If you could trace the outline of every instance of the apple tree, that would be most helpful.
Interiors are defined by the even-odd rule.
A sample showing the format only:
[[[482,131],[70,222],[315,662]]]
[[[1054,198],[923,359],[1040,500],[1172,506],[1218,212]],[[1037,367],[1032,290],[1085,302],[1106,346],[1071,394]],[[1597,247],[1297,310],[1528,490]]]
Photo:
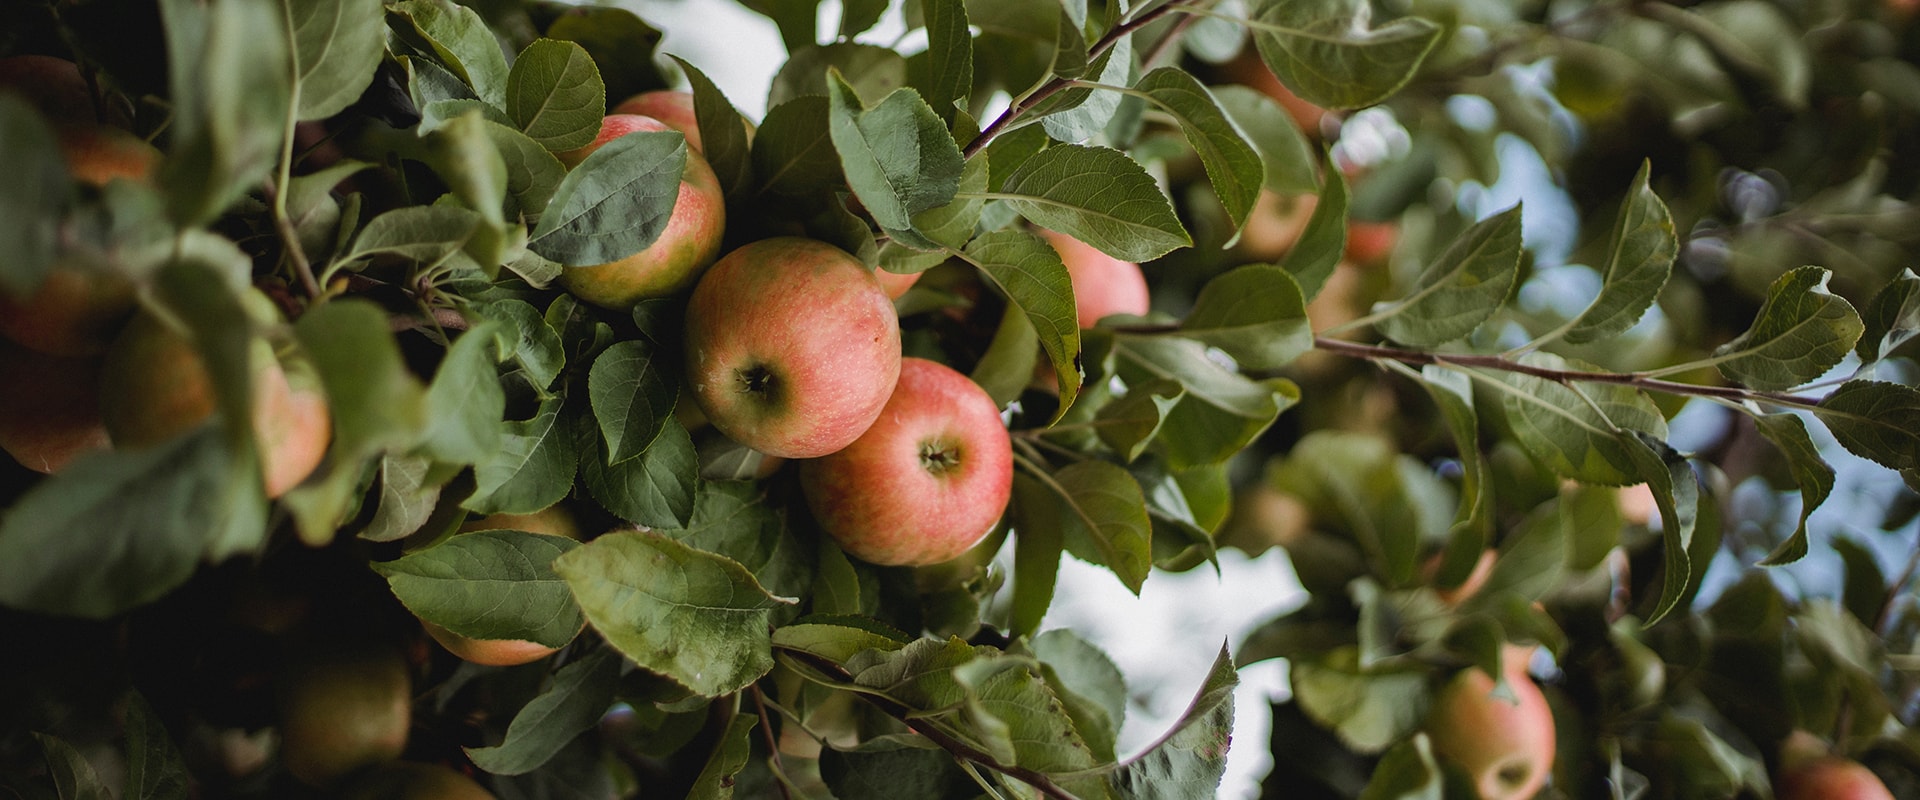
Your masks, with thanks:
[[[777,29],[786,50],[769,86],[721,89],[714,64],[663,49],[647,7],[487,0],[17,0],[0,16],[0,564],[0,786],[18,798],[355,797],[1212,798],[1231,748],[1269,748],[1268,796],[1382,798],[1920,796],[1919,401],[1911,340],[1920,329],[1920,29],[1906,0],[901,0],[739,0]],[[1304,605],[1220,646],[1185,712],[1144,748],[1119,747],[1131,695],[1111,658],[1072,629],[1044,627],[1065,558],[1095,565],[1135,595],[1159,572],[1217,569],[1222,551],[1280,548],[1308,594]],[[783,444],[832,417],[836,450],[874,425],[903,356],[992,404],[967,418],[1012,461],[962,514],[916,509],[919,489],[886,498],[900,528],[965,523],[959,558],[877,564],[857,512],[816,513],[823,493],[858,499],[885,481]],[[1231,739],[1238,668],[1279,658],[1292,691],[1272,708],[1271,742]],[[761,356],[731,384],[691,369],[718,341],[807,342],[806,358]],[[963,469],[976,445],[946,440],[907,454],[900,471]],[[709,264],[746,249],[753,277],[701,293]],[[776,282],[829,261],[847,270],[826,290]],[[806,378],[848,352],[876,358],[819,384]],[[881,313],[873,333],[849,324],[850,293]]]

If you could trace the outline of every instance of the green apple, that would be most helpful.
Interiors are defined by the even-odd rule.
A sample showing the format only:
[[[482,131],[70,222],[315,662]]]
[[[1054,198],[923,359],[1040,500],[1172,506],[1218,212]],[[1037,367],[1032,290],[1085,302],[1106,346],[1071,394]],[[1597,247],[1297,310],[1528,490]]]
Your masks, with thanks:
[[[850,444],[872,425],[891,394],[900,371],[901,338],[894,307],[871,270],[851,255],[828,244],[803,238],[781,237],[754,242],[729,253],[707,271],[692,294],[687,308],[685,345],[688,385],[695,401],[715,428],[742,445],[781,458],[812,458],[830,454]]]
[[[345,800],[494,800],[495,796],[467,776],[444,765],[396,761],[380,765],[357,777],[340,792]]]
[[[1514,698],[1510,700],[1493,695],[1495,681],[1484,671],[1471,667],[1460,671],[1438,695],[1425,725],[1438,756],[1467,775],[1483,800],[1525,800],[1534,796],[1549,780],[1555,756],[1557,730],[1545,696],[1524,669],[1532,648],[1509,645],[1503,650],[1503,671]]]
[[[563,269],[559,282],[568,292],[592,304],[618,311],[628,311],[642,299],[671,296],[694,284],[700,274],[719,254],[725,227],[725,203],[717,177],[689,139],[689,149],[673,211],[664,230],[650,246],[623,259],[605,264]],[[574,167],[604,144],[628,133],[667,131],[670,127],[656,119],[635,115],[614,115],[604,118],[599,136],[587,147],[560,154],[561,159]]]
[[[190,339],[153,314],[141,313],[126,325],[106,357],[101,378],[101,406],[106,427],[116,447],[147,447],[172,439],[204,423],[216,411],[216,398],[210,375]],[[282,358],[265,339],[254,339],[251,355],[253,382],[253,425],[267,497],[278,497],[311,475],[323,458],[333,435],[329,407],[317,375],[297,352]]]
[[[277,700],[282,763],[295,778],[311,786],[326,787],[362,768],[397,758],[405,748],[411,722],[411,680],[406,662],[395,650],[384,648],[340,650],[297,661],[285,677]]]
[[[898,383],[878,419],[858,439],[836,453],[801,463],[800,477],[808,505],[819,524],[851,555],[874,564],[924,566],[957,558],[985,537],[1002,516],[1011,494],[1012,458],[1010,438],[992,398],[968,377],[938,362],[906,357],[900,363]]]
[[[1038,231],[1058,252],[1068,272],[1073,288],[1078,326],[1084,329],[1093,327],[1101,318],[1116,314],[1144,315],[1150,310],[1150,295],[1143,275],[1137,264],[1120,260],[1067,235],[1044,229]]]

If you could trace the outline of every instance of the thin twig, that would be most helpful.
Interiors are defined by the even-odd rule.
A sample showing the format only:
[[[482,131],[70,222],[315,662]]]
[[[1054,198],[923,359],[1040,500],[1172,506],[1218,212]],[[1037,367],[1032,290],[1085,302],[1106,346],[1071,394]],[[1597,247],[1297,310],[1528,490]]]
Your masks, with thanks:
[[[774,737],[764,695],[758,684],[752,684],[750,688],[763,735],[770,752],[770,762],[777,774],[784,776],[785,770],[777,740]],[[783,800],[794,800],[784,780],[775,780]]]
[[[431,319],[410,315],[396,315],[389,318],[389,327],[391,331],[396,332],[432,327],[443,329],[465,330],[470,328],[466,318],[454,309],[441,307],[430,309]]]
[[[282,184],[270,180],[266,186],[274,224],[296,276],[310,299],[320,298],[321,288],[312,269],[311,263],[298,239],[298,234],[287,215]]]
[[[1389,360],[1407,364],[1476,367],[1523,374],[1563,384],[1578,382],[1625,385],[1669,394],[1727,399],[1739,402],[1756,401],[1777,405],[1811,409],[1820,406],[1820,398],[1734,387],[1698,385],[1664,380],[1637,373],[1616,373],[1553,369],[1517,362],[1498,355],[1440,353],[1364,344],[1325,337],[1315,337],[1315,348],[1346,356],[1374,360]]]
[[[1074,795],[1057,785],[1048,775],[1029,768],[999,763],[993,756],[957,739],[915,715],[914,710],[887,697],[856,691],[856,696],[906,725],[912,731],[928,739],[958,758],[1014,778],[1028,784],[1045,796],[1062,800],[1076,800]],[[787,655],[842,682],[851,682],[853,676],[836,662],[806,651],[781,648]]]
[[[1883,630],[1888,621],[1896,604],[1904,589],[1914,578],[1916,571],[1920,571],[1920,541],[1917,541],[1912,553],[1901,574],[1890,586],[1873,623],[1873,630],[1877,633]]]
[[[963,149],[963,157],[971,158],[1007,129],[1017,118],[1052,96],[1072,85],[1071,79],[1057,77],[1050,80],[1025,98],[1011,105]],[[1132,20],[1117,25],[1089,48],[1087,56],[1090,62],[1112,47],[1122,38],[1154,22],[1169,13],[1188,9],[1183,3],[1174,2],[1151,9]]]

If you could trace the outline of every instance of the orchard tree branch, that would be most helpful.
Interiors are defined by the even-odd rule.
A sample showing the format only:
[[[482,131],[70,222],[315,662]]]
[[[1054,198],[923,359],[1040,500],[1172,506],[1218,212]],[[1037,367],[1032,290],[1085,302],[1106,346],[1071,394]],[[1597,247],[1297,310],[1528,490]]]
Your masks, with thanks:
[[[983,149],[1020,117],[1057,93],[1072,86],[1074,81],[1066,78],[1054,77],[1027,96],[1012,104],[962,150],[963,158],[970,158]],[[1110,49],[1121,39],[1173,12],[1192,12],[1196,8],[1180,2],[1171,2],[1146,11],[1134,19],[1120,23],[1089,47],[1087,57],[1091,61]],[[1175,30],[1169,36],[1179,35],[1180,31]]]
[[[773,733],[764,693],[757,683],[749,686],[764,740],[769,749],[769,762],[781,779],[775,781],[783,800],[792,800],[792,795],[784,779],[785,770],[778,742]]]
[[[856,696],[904,724],[915,733],[923,736],[960,759],[1012,777],[1028,784],[1044,796],[1061,800],[1076,800],[1075,796],[1058,785],[1046,774],[1028,768],[999,763],[993,756],[941,730],[915,714],[914,709],[886,697],[868,692],[855,692]],[[843,683],[851,683],[854,677],[836,662],[807,651],[787,648],[777,648],[788,656]]]
[[[1669,394],[1712,398],[1737,402],[1760,402],[1797,408],[1814,409],[1822,402],[1820,398],[1726,386],[1712,386],[1668,381],[1640,372],[1622,373],[1553,369],[1518,362],[1499,355],[1440,353],[1364,344],[1316,335],[1314,348],[1341,355],[1376,361],[1390,361],[1412,365],[1457,366],[1496,370],[1528,375],[1561,384],[1584,383],[1616,384]]]

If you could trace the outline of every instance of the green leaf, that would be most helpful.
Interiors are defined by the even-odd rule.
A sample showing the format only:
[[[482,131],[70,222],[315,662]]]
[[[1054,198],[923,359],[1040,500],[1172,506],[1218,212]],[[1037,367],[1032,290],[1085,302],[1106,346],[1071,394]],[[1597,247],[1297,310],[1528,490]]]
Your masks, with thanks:
[[[973,237],[980,223],[985,199],[981,196],[989,185],[988,158],[976,156],[966,162],[959,177],[957,197],[945,205],[916,213],[913,218],[913,230],[933,243],[951,248],[963,248]],[[946,257],[940,253],[937,261],[933,260],[928,266],[936,265]]]
[[[609,648],[597,648],[558,670],[547,687],[519,710],[509,725],[503,741],[496,746],[463,748],[476,766],[496,775],[522,775],[542,767],[578,735],[594,727],[614,702],[622,660],[618,653]]]
[[[919,0],[928,40],[924,78],[914,82],[928,104],[943,121],[952,124],[957,111],[956,102],[963,105],[971,95],[974,82],[974,56],[966,4],[961,0]]]
[[[53,785],[56,796],[61,800],[114,800],[114,795],[81,752],[60,737],[34,731],[33,737],[40,744],[46,760],[47,774]]]
[[[1040,480],[1054,495],[1053,502],[1061,505],[1065,546],[1079,558],[1108,567],[1132,593],[1138,594],[1151,568],[1151,527],[1140,486],[1126,470],[1107,462],[1090,460],[1071,464]]]
[[[897,651],[912,640],[910,636],[864,617],[826,617],[810,616],[803,622],[781,627],[772,634],[772,643],[782,649],[804,652],[844,664],[866,650]]]
[[[1060,405],[1055,414],[1055,421],[1071,406],[1078,395],[1081,379],[1080,360],[1080,337],[1070,279],[1058,253],[1043,239],[1025,231],[1011,230],[983,234],[969,243],[962,257],[983,271],[1007,297],[1010,303],[1023,311],[1039,336],[1039,342],[1054,366],[1060,392]]]
[[[678,371],[652,344],[641,340],[631,340],[614,344],[596,357],[589,374],[589,397],[612,464],[619,464],[637,456],[655,440],[672,414],[679,390]]]
[[[654,528],[675,528],[685,523],[693,509],[698,478],[698,458],[689,433],[669,416],[664,419],[658,436],[636,457],[617,463],[610,462],[606,442],[602,438],[581,458],[580,475],[587,489],[607,510],[624,519]]]
[[[1885,285],[1867,305],[1863,315],[1864,333],[1856,346],[1856,351],[1863,361],[1874,361],[1900,347],[1920,331],[1920,277],[1909,267]]]
[[[482,17],[474,10],[449,0],[402,0],[389,5],[389,24],[400,38],[422,52],[431,54],[443,66],[473,90],[478,99],[498,108],[505,106],[509,69],[500,45]]]
[[[684,526],[663,524],[656,527],[677,540],[696,548],[732,559],[751,571],[767,591],[786,596],[799,596],[806,592],[813,578],[801,544],[787,529],[783,516],[761,497],[760,487],[751,481],[703,481],[695,491],[691,515]]]
[[[1113,745],[1126,717],[1128,698],[1125,677],[1104,652],[1069,629],[1057,628],[1034,637],[1030,645],[1034,655],[1042,661],[1048,684],[1060,698],[1081,735],[1102,763],[1114,761]]]
[[[910,230],[914,214],[948,204],[954,197],[964,165],[960,152],[941,120],[916,93],[908,89],[896,90],[870,109],[864,108],[853,89],[835,70],[828,75],[830,133],[850,186],[878,224],[888,231]]]
[[[399,456],[388,454],[380,460],[380,495],[374,517],[359,534],[360,538],[380,542],[400,540],[418,531],[430,521],[438,507],[444,480],[436,477],[433,458],[421,456]]]
[[[1026,658],[1003,656],[988,649],[981,657],[954,667],[952,677],[962,691],[965,705],[958,721],[963,720],[1002,762],[1046,774],[1077,771],[1095,767],[1097,762],[1064,705],[1036,669],[1038,664]]]
[[[1343,647],[1315,658],[1293,661],[1291,678],[1296,701],[1309,718],[1333,731],[1348,748],[1361,753],[1379,753],[1409,735],[1421,724],[1430,701],[1426,672],[1395,669],[1369,671],[1359,666],[1357,648]]]
[[[1795,414],[1780,413],[1756,416],[1754,420],[1756,427],[1785,457],[1801,496],[1801,512],[1795,533],[1759,563],[1763,566],[1778,566],[1794,562],[1805,556],[1808,549],[1806,524],[1809,517],[1830,495],[1835,485],[1835,471],[1820,455],[1801,418]]]
[[[1168,461],[1178,469],[1220,463],[1250,444],[1284,411],[1299,400],[1299,389],[1287,379],[1251,380],[1208,359],[1203,344],[1186,339],[1127,335],[1118,338],[1119,375],[1130,385],[1138,385],[1157,378],[1174,380],[1186,388],[1186,395],[1167,416],[1160,437]]]
[[[1210,280],[1202,288],[1180,330],[1180,335],[1217,347],[1234,358],[1243,369],[1262,370],[1280,369],[1313,347],[1313,332],[1306,315],[1304,296],[1290,272],[1275,266],[1254,264],[1233,269]]]
[[[1304,298],[1311,301],[1326,284],[1344,257],[1348,237],[1349,191],[1343,172],[1333,163],[1329,153],[1326,172],[1328,178],[1318,197],[1318,201],[1301,236],[1280,264],[1293,275],[1300,285]]]
[[[1517,205],[1506,211],[1475,224],[1460,236],[1421,274],[1409,296],[1375,313],[1377,328],[1390,339],[1414,346],[1435,346],[1467,336],[1501,307],[1514,284],[1522,254],[1521,207]]]
[[[838,42],[825,45],[811,44],[791,50],[792,55],[774,76],[767,100],[768,108],[780,106],[800,97],[829,95],[829,72],[835,70],[849,78],[856,97],[869,101],[881,98],[906,85],[907,62],[898,52],[885,47],[849,42]]]
[[[1920,465],[1920,391],[1901,384],[1860,380],[1854,380],[1843,384],[1822,401],[1816,413],[1838,440],[1848,451],[1892,469],[1909,471]]]
[[[733,197],[747,187],[751,176],[751,145],[745,120],[723,93],[704,73],[685,60],[675,57],[692,88],[696,118],[702,144],[702,154],[717,176],[724,197]]]
[[[507,82],[504,107],[508,115],[521,130],[548,150],[556,153],[585,147],[593,142],[599,133],[607,107],[606,89],[595,63],[584,48],[575,43],[543,38],[529,44],[513,63]]]
[[[498,342],[511,360],[519,364],[529,384],[541,391],[552,385],[566,363],[565,347],[558,332],[548,324],[539,310],[524,301],[507,299],[487,303],[480,308],[484,316],[503,322],[496,335]]]
[[[1310,102],[1328,109],[1349,109],[1375,105],[1395,93],[1411,79],[1442,36],[1442,27],[1419,17],[1404,17],[1377,28],[1370,25],[1371,8],[1362,0],[1259,0],[1250,16],[1253,39],[1262,61],[1291,91]]]
[[[1295,444],[1284,461],[1268,473],[1271,486],[1299,498],[1310,510],[1316,531],[1347,534],[1369,561],[1374,574],[1394,588],[1414,584],[1423,543],[1440,537],[1454,511],[1432,473],[1418,462],[1395,451],[1389,442],[1374,434],[1325,430],[1312,432]]]
[[[553,572],[552,561],[579,545],[570,539],[515,530],[489,530],[456,535],[435,546],[410,553],[392,561],[372,563],[372,568],[386,578],[396,597],[416,615],[468,639],[529,641],[550,647],[561,647],[572,641],[583,621],[564,582]]]
[[[770,108],[752,142],[751,157],[753,173],[760,182],[759,194],[772,199],[812,199],[842,182],[841,164],[829,128],[829,103],[825,96],[804,96]]]
[[[484,462],[498,452],[506,398],[496,372],[497,337],[494,332],[500,323],[484,322],[456,338],[441,362],[427,391],[428,422],[422,446],[437,460],[444,463],[466,464]]]
[[[1650,628],[1676,608],[1687,592],[1694,573],[1692,546],[1695,538],[1700,499],[1697,480],[1687,460],[1664,442],[1640,432],[1622,432],[1620,437],[1638,472],[1638,477],[1647,483],[1659,508],[1663,523],[1661,535],[1665,543],[1664,576],[1660,599],[1645,623]]]
[[[1440,409],[1454,442],[1461,469],[1460,503],[1450,530],[1441,564],[1435,575],[1436,584],[1443,587],[1457,587],[1469,577],[1491,539],[1493,514],[1494,490],[1488,466],[1479,449],[1479,422],[1470,379],[1467,375],[1430,364],[1421,371],[1422,386]]]
[[[1626,385],[1579,383],[1569,385],[1519,373],[1506,373],[1503,378],[1502,406],[1519,442],[1526,450],[1559,475],[1588,483],[1616,486],[1639,482],[1637,462],[1616,434],[1622,429],[1637,430],[1662,438],[1668,434],[1665,419],[1656,405],[1643,392]],[[1531,352],[1520,360],[1525,365],[1551,370],[1563,370],[1582,366],[1549,354]]]
[[[1397,743],[1384,754],[1358,800],[1443,800],[1445,783],[1442,771],[1433,754],[1431,741],[1425,733],[1417,733],[1412,737]]]
[[[1130,388],[1125,396],[1102,406],[1094,421],[1100,439],[1126,462],[1131,462],[1138,458],[1160,431],[1168,415],[1185,396],[1185,387],[1173,380],[1155,379]]]
[[[1070,87],[1036,106],[1030,115],[1040,117],[1042,129],[1053,139],[1067,143],[1081,143],[1101,133],[1114,118],[1126,97],[1120,92],[1110,88]],[[1087,81],[1105,87],[1123,87],[1136,75],[1131,37],[1122,37],[1083,70]],[[1062,39],[1070,38],[1070,32],[1062,31]]]
[[[992,342],[975,367],[969,377],[986,391],[997,407],[1003,407],[1019,397],[1032,378],[1040,350],[1037,330],[1018,306],[1010,304],[1004,311]]]
[[[1828,292],[1826,286],[1831,274],[1827,269],[1809,266],[1790,270],[1774,281],[1751,329],[1713,351],[1711,358],[1725,377],[1758,390],[1784,390],[1812,381],[1840,362],[1861,336],[1865,326],[1853,307],[1844,299]]]
[[[1029,635],[1038,630],[1055,596],[1060,559],[1064,548],[1063,531],[1079,523],[1046,484],[1024,472],[1015,471],[1009,520],[1014,532],[1014,554],[1011,603],[1008,626],[1012,636]]]
[[[482,218],[473,211],[455,206],[437,204],[396,208],[373,218],[357,234],[352,247],[342,260],[348,262],[366,259],[378,254],[391,254],[422,264],[438,264],[463,247],[479,227]]]
[[[594,266],[619,260],[651,246],[665,230],[677,200],[688,151],[685,137],[674,131],[630,133],[613,140],[594,151],[561,181],[527,244],[534,252],[566,266]]]
[[[718,744],[693,784],[687,796],[689,800],[727,800],[733,797],[736,777],[745,767],[752,753],[751,732],[758,722],[758,717],[748,714],[736,714],[730,721]]]
[[[1054,145],[1029,157],[1010,173],[1002,187],[1008,206],[1037,224],[1068,235],[1119,259],[1137,262],[1153,259],[1193,242],[1151,176],[1137,162],[1115,149],[1076,145]]]
[[[1207,800],[1216,796],[1225,770],[1233,723],[1233,695],[1238,679],[1230,654],[1223,646],[1193,701],[1171,730],[1140,755],[1123,765],[1109,778],[1115,795],[1120,800],[1151,798],[1162,800]]]
[[[648,90],[668,88],[668,84],[656,61],[657,49],[664,35],[627,8],[607,6],[571,5],[550,24],[543,35],[550,38],[579,44],[589,53],[606,85],[605,92],[610,101],[627,98]]]
[[[126,696],[126,775],[122,797],[132,800],[186,800],[190,795],[190,774],[182,756],[150,703],[137,691],[130,690]]]
[[[355,102],[373,81],[385,45],[384,10],[380,0],[279,0],[292,49],[298,120],[321,120],[339,113]]]
[[[188,580],[201,558],[240,531],[249,531],[255,544],[265,539],[265,507],[253,476],[250,503],[230,485],[229,452],[217,426],[207,426],[155,448],[108,451],[86,456],[21,495],[0,520],[0,605],[35,613],[103,619],[149,603]]]
[[[554,561],[555,570],[568,582],[589,622],[617,649],[641,667],[671,679],[699,695],[713,698],[743,688],[772,669],[770,614],[778,606],[794,602],[769,596],[745,568],[726,558],[696,550],[656,532],[636,531],[605,534]]]
[[[10,256],[0,262],[0,290],[24,297],[38,289],[53,266],[59,234],[59,218],[73,197],[74,187],[54,133],[32,106],[10,93],[0,94],[0,168],[9,179],[0,182],[0,242],[5,242]]]
[[[1263,185],[1267,190],[1286,195],[1316,191],[1319,187],[1316,166],[1319,159],[1314,149],[1291,116],[1273,100],[1257,89],[1240,85],[1220,85],[1209,88],[1216,100],[1241,130],[1259,154],[1263,167]]]
[[[499,450],[489,459],[474,465],[475,491],[462,505],[471,511],[481,514],[530,514],[550,506],[564,498],[572,486],[576,466],[580,461],[578,444],[570,415],[563,414],[563,399],[556,397],[542,403],[533,419],[508,421],[504,424]]]
[[[1265,178],[1265,170],[1260,156],[1207,88],[1189,73],[1174,67],[1162,67],[1148,73],[1133,86],[1135,91],[1142,92],[1174,118],[1199,157],[1216,193],[1236,228],[1245,223]]]
[[[959,800],[973,796],[965,791],[978,792],[978,785],[966,779],[951,756],[925,740],[889,740],[876,737],[862,742],[859,747],[849,750],[826,748],[821,753],[819,767],[824,782],[838,800],[891,800],[904,797],[923,798],[927,800]],[[956,792],[956,784],[964,787]]]
[[[1568,344],[1585,344],[1613,336],[1632,328],[1652,305],[1665,285],[1678,248],[1673,219],[1666,206],[1648,185],[1651,161],[1644,161],[1622,203],[1611,237],[1606,263],[1600,271],[1603,282],[1601,292],[1587,308],[1571,322],[1563,338]]]
[[[159,184],[166,190],[171,218],[184,226],[209,222],[264,180],[277,162],[292,100],[288,32],[278,5],[237,0],[164,0],[160,6],[165,33],[170,89],[170,151],[162,164]]]

